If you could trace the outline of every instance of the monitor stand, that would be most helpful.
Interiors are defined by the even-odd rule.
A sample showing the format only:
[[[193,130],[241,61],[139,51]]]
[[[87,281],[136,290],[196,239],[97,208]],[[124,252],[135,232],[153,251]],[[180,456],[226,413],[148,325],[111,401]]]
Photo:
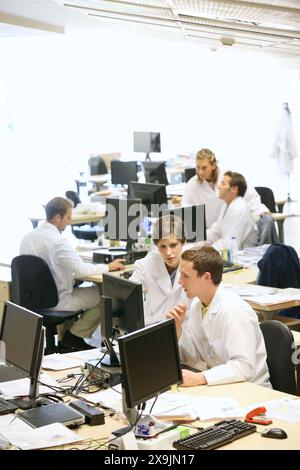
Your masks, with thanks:
[[[151,161],[150,154],[148,153],[146,153],[145,161]]]

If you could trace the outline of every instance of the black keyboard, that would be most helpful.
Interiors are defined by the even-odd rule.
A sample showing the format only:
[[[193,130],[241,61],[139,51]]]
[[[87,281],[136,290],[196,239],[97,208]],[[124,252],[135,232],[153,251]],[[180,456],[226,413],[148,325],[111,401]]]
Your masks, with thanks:
[[[233,419],[230,420],[222,421],[199,431],[185,438],[174,441],[173,444],[174,449],[195,451],[196,450],[209,450],[217,448],[250,434],[256,432],[256,426],[252,424],[237,420]]]
[[[7,414],[12,413],[18,409],[18,405],[17,407],[16,405],[11,403],[3,398],[0,397],[0,415],[4,415]]]

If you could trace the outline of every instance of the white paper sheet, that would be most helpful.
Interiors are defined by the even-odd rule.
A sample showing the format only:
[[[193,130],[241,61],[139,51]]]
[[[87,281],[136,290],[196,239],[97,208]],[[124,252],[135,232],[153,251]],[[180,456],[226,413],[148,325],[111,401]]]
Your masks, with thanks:
[[[50,355],[44,356],[42,364],[42,368],[48,370],[63,370],[71,368],[78,367],[84,364],[84,360],[83,360],[79,358],[75,358],[69,357],[64,354],[59,354],[55,353]]]

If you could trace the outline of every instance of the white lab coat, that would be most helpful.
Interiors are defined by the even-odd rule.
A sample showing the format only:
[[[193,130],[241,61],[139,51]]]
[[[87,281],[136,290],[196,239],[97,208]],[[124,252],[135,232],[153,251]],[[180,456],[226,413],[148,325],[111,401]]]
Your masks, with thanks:
[[[184,291],[178,283],[180,274],[178,269],[172,286],[170,277],[163,259],[158,251],[152,251],[146,255],[146,257],[136,261],[134,264],[134,270],[130,280],[141,283],[145,291],[144,313],[145,317],[145,324],[151,324],[166,319],[165,314],[176,305],[180,303],[186,304],[189,309],[192,301],[188,299]]]
[[[264,386],[271,387],[269,380],[269,374],[266,361],[267,356],[263,336],[259,327],[257,316],[250,306],[240,297],[219,285],[215,295],[210,304],[204,319],[202,319],[201,308],[201,302],[198,298],[194,300],[187,319],[183,326],[183,330],[179,342],[180,354],[183,363],[203,371],[208,384],[210,385],[248,381]]]
[[[230,241],[231,237],[236,237],[238,249],[243,249],[247,247],[256,246],[258,238],[256,224],[249,210],[248,206],[242,197],[237,197],[227,206],[223,207],[222,211],[218,219],[207,231],[207,242],[212,245],[218,250],[226,248],[230,248]]]
[[[20,254],[25,254],[38,256],[44,259],[48,265],[53,276],[58,290],[59,301],[57,305],[53,310],[85,310],[94,308],[99,303],[100,299],[98,287],[77,288],[73,289],[76,277],[81,277],[108,272],[108,266],[101,264],[95,265],[83,262],[71,246],[69,242],[57,228],[51,223],[46,222],[26,235],[21,242],[20,249]]]
[[[225,204],[218,196],[219,193],[218,186],[223,179],[224,173],[220,171],[217,182],[214,186],[210,185],[206,180],[200,181],[196,175],[189,180],[186,185],[186,190],[182,200],[182,205],[186,206],[191,205],[205,204],[206,218],[206,226],[208,228],[217,220],[223,209]],[[254,188],[247,183],[247,190],[244,196],[244,199],[248,205],[253,217],[258,216],[266,212],[269,212],[266,206],[261,203],[260,197]]]

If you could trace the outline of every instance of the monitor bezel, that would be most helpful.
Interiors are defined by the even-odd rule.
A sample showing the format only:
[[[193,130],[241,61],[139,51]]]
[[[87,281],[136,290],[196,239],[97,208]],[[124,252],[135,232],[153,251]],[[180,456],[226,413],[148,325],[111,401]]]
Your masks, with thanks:
[[[182,383],[183,379],[182,371],[180,361],[180,356],[175,323],[175,319],[169,319],[146,327],[138,331],[119,337],[118,339],[120,359],[122,370],[122,375],[121,379],[123,388],[125,393],[125,398],[128,408],[132,408],[148,400],[161,394],[170,389],[171,386]],[[152,391],[141,398],[137,399],[134,398],[132,388],[129,383],[130,374],[128,372],[128,361],[126,351],[126,345],[137,338],[142,337],[163,328],[169,328],[173,331],[172,338],[173,336],[174,354],[177,368],[178,378],[176,381],[168,384],[156,391]],[[159,347],[156,343],[153,347]]]

